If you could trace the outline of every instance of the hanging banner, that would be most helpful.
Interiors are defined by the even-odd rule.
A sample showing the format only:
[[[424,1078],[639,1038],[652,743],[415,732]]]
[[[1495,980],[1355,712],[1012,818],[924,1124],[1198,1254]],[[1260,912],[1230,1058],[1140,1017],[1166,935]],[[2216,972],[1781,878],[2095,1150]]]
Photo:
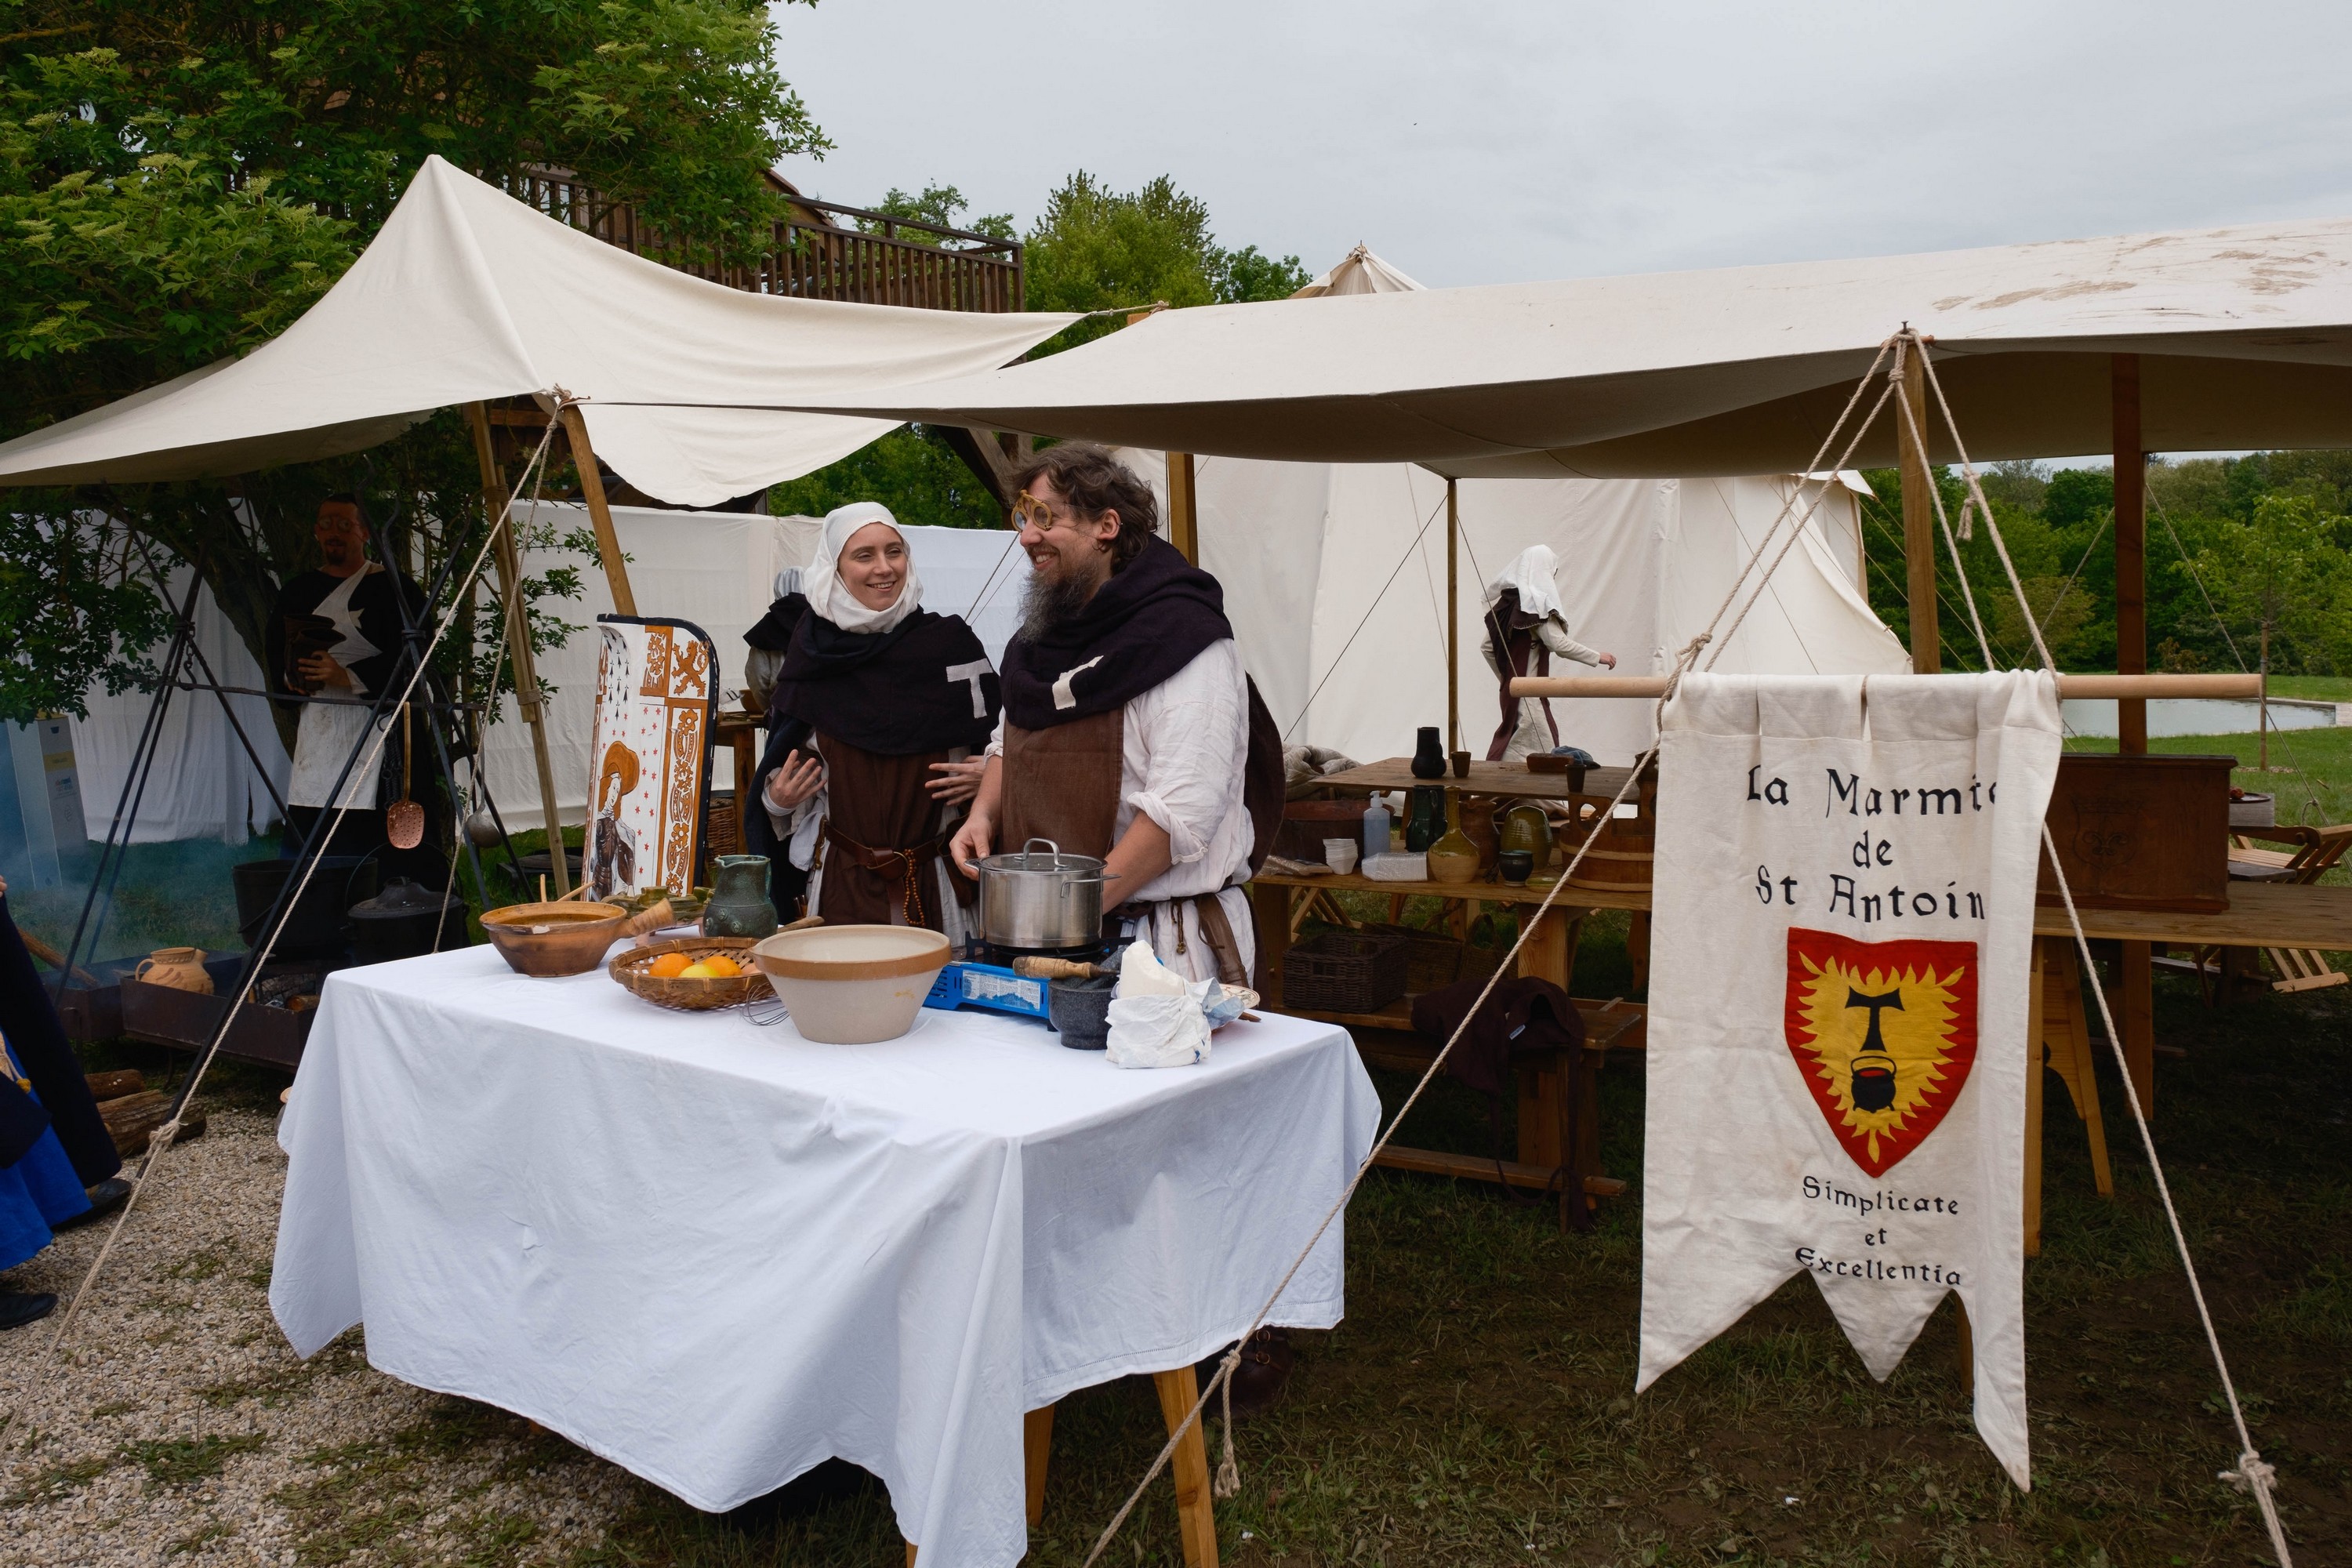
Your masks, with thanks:
[[[709,637],[691,623],[604,616],[597,623],[601,645],[592,746],[584,879],[592,899],[627,898],[656,884],[681,897],[692,886],[703,815],[716,697],[713,679],[716,652]]]
[[[1799,1272],[1810,1275],[1875,1379],[1888,1377],[1947,1291],[1958,1295],[1974,1331],[1976,1426],[2020,1488],[2029,1485],[2022,1320],[2022,1176],[2030,959],[2041,830],[2062,743],[2054,680],[2041,672],[1967,676],[1686,677],[1662,720],[1648,1041],[1642,1345],[1637,1390],[1645,1388]]]

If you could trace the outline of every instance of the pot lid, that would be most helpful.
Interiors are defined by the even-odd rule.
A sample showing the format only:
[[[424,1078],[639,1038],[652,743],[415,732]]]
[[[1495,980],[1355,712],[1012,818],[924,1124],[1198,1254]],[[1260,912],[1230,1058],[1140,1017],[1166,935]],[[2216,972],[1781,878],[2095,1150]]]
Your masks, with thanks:
[[[428,889],[410,879],[397,877],[384,890],[375,897],[351,906],[346,913],[356,919],[394,919],[445,910],[460,900],[434,894]]]

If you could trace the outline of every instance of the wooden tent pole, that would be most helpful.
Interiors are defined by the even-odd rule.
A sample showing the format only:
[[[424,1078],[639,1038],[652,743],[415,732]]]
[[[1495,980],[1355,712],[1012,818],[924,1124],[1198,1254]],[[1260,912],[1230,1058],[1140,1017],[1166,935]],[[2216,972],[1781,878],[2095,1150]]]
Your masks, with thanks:
[[[1197,514],[1195,458],[1192,453],[1171,451],[1165,457],[1168,481],[1170,540],[1189,563],[1197,566],[1200,562]]]
[[[2141,674],[2147,670],[2145,551],[2146,467],[2143,448],[2140,363],[2136,353],[2112,356],[2111,380],[2114,457],[2116,669],[2119,674]],[[2126,1064],[2144,1110],[2154,1114],[2152,984],[2152,947],[2148,942],[2122,942],[2116,967],[2116,1013]],[[2118,752],[2143,755],[2147,750],[2147,700],[2127,697],[2118,700]]]
[[[530,732],[553,880],[559,897],[570,893],[568,857],[564,852],[541,696],[535,670],[535,657],[528,634],[528,613],[520,593],[520,554],[509,519],[502,514],[509,502],[496,457],[485,405],[476,402],[464,405],[475,443],[490,526],[496,531],[495,562],[507,614],[508,646],[514,668],[518,710]]]
[[[613,598],[615,614],[633,618],[638,614],[596,461],[582,412],[576,405],[566,404],[561,413]]]
[[[1924,346],[1915,334],[1906,343],[1902,395],[1911,417],[1897,426],[1912,667],[1916,674],[1940,672],[1940,646],[1936,560],[1934,479],[1927,454],[1913,433],[1924,436],[1928,427],[1925,389]]]
[[[1463,750],[1459,707],[1459,637],[1458,568],[1459,531],[1457,481],[1450,477],[1446,481],[1447,544],[1446,549],[1446,677],[1449,752]]]

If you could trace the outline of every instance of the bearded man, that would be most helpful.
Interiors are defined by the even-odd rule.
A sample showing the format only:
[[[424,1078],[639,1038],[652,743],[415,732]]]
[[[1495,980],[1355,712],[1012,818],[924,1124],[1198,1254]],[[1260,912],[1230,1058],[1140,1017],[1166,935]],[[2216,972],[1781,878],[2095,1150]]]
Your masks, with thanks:
[[[1020,542],[1034,569],[1024,602],[1024,624],[1006,647],[1000,678],[1004,714],[990,744],[977,797],[949,848],[965,876],[997,846],[1016,851],[1031,838],[1052,839],[1063,851],[1107,859],[1109,939],[1148,941],[1160,960],[1188,978],[1248,984],[1255,945],[1245,882],[1257,834],[1244,797],[1253,755],[1271,752],[1273,811],[1280,811],[1279,740],[1249,683],[1215,580],[1156,535],[1157,505],[1146,483],[1101,447],[1071,441],[1045,449],[1020,478]]]

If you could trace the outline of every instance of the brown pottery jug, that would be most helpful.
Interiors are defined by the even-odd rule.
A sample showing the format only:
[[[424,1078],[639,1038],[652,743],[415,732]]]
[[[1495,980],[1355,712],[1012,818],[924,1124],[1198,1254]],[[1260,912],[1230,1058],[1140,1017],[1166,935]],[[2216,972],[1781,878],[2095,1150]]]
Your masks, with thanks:
[[[193,946],[158,948],[136,966],[132,977],[145,983],[207,995],[214,994],[214,981],[204,966],[205,952]]]

